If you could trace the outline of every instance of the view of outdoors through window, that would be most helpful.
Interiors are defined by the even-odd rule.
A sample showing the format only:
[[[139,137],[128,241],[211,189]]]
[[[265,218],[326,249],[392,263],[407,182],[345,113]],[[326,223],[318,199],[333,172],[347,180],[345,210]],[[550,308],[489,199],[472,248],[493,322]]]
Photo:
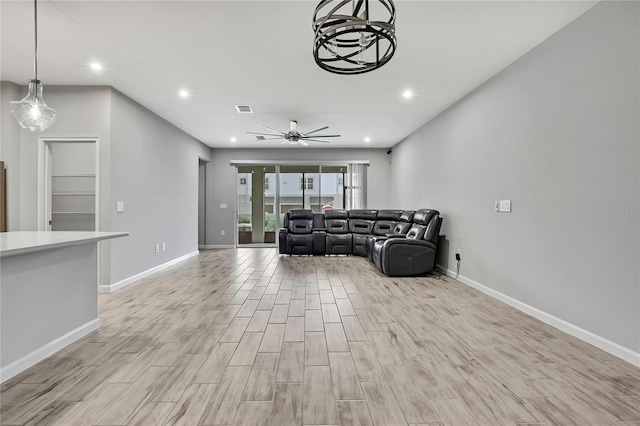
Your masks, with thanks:
[[[278,227],[282,225],[284,213],[291,209],[311,209],[315,212],[322,212],[328,209],[340,209],[345,207],[345,191],[344,184],[348,166],[280,166],[279,185],[279,200],[276,189],[276,166],[250,166],[238,166],[237,182],[238,244],[274,244]],[[276,220],[276,210],[275,206],[279,206],[280,218]]]

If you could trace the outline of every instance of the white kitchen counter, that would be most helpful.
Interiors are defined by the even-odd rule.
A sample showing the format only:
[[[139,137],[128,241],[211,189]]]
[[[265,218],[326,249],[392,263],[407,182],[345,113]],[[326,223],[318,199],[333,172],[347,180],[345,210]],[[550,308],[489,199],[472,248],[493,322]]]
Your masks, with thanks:
[[[102,240],[128,236],[128,232],[67,232],[27,231],[12,232],[0,233],[0,257],[9,256],[36,251],[69,246],[86,244]]]
[[[5,381],[77,340],[99,328],[97,301],[98,277],[98,241],[127,236],[127,232],[9,232],[0,234],[0,383]]]

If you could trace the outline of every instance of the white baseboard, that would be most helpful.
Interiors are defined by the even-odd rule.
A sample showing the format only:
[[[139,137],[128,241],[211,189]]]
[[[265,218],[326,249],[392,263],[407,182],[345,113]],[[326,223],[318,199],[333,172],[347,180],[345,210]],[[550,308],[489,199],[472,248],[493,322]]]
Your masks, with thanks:
[[[237,247],[234,245],[206,245],[202,246],[199,246],[199,249],[234,249]]]
[[[89,322],[50,342],[23,357],[0,369],[0,383],[3,383],[18,374],[48,357],[90,333],[96,330],[100,327],[100,320],[97,318]]]
[[[141,279],[188,259],[199,254],[197,250],[147,270],[125,279],[109,285],[101,285],[97,288],[100,293],[107,293],[112,292],[129,285]]]
[[[459,275],[457,280],[479,291],[505,303],[541,321],[573,336],[609,353],[640,368],[640,353],[634,351],[559,318],[488,287],[462,275]],[[456,276],[455,271],[448,270],[437,264],[436,269],[452,278]]]

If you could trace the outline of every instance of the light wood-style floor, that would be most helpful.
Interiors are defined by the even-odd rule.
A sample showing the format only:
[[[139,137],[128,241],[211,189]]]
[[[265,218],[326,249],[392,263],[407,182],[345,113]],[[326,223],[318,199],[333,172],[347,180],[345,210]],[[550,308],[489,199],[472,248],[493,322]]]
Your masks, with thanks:
[[[261,425],[535,425],[640,425],[640,370],[451,279],[409,278],[394,279],[382,276],[362,257],[279,257],[273,249],[211,250],[129,287],[99,297],[101,329],[2,385],[2,425]]]

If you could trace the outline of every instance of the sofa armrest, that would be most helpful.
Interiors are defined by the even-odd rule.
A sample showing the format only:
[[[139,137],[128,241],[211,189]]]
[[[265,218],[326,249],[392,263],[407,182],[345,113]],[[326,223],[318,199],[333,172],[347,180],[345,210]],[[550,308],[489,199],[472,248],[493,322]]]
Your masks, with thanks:
[[[287,254],[286,251],[286,237],[289,231],[285,228],[280,228],[279,233],[278,243],[279,249],[279,254]]]
[[[326,252],[326,231],[323,229],[314,229],[313,234],[313,254],[318,255],[324,255]]]
[[[399,234],[386,234],[385,237],[386,239],[390,239],[399,238],[406,239],[406,234],[401,234],[397,233]]]
[[[413,239],[399,238],[389,238],[385,243],[385,247],[390,247],[396,245],[400,245],[422,247],[427,247],[436,250],[438,246],[429,241]]]

